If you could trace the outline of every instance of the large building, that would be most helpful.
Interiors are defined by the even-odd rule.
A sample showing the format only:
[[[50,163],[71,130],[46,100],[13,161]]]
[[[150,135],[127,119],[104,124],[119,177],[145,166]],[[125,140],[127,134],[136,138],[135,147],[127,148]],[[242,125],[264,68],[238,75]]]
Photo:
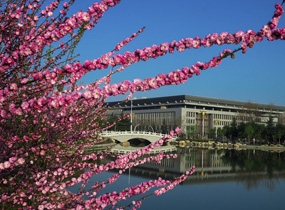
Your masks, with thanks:
[[[110,112],[109,110],[108,115],[117,115],[123,113],[132,113],[132,130],[139,130],[165,133],[176,128],[177,126],[181,128],[183,133],[188,137],[202,137],[207,136],[211,128],[217,131],[217,129],[228,125],[229,127],[234,117],[237,122],[247,122],[252,121],[265,124],[272,115],[274,123],[278,123],[285,124],[285,107],[281,106],[269,105],[220,99],[201,97],[186,95],[151,98],[133,99],[125,103],[118,104],[118,102],[109,102]]]

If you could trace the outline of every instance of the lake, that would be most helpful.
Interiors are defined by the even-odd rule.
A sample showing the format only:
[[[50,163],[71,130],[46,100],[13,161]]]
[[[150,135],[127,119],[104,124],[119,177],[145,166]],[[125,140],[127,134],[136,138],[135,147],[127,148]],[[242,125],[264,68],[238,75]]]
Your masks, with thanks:
[[[270,152],[255,150],[206,150],[187,148],[177,148],[171,153],[177,153],[179,158],[173,159],[165,159],[160,164],[156,163],[146,164],[133,168],[126,173],[121,175],[118,181],[102,190],[102,193],[116,191],[118,192],[127,187],[132,186],[151,179],[153,180],[161,177],[164,179],[174,179],[195,165],[196,167],[195,173],[189,177],[180,185],[166,193],[159,196],[151,195],[153,190],[144,195],[146,198],[142,203],[141,209],[199,209],[212,209],[217,210],[229,209],[233,210],[248,209],[257,209],[262,210],[268,209],[281,210],[285,209],[285,153]],[[91,178],[91,181],[105,180],[111,176],[114,172],[105,172]],[[138,196],[130,200],[119,203],[122,206],[130,204],[132,200],[140,199],[143,196]],[[91,188],[92,184],[90,183],[87,187]]]

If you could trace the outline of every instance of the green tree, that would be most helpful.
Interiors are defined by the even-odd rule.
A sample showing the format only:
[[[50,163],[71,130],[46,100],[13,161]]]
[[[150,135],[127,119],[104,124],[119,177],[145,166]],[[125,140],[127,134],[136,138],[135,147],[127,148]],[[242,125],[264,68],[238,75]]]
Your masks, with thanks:
[[[269,119],[267,122],[266,129],[266,134],[267,140],[271,143],[273,143],[274,139],[275,131],[275,127],[273,122],[273,118],[270,114]]]
[[[248,123],[245,125],[245,129],[244,132],[247,137],[249,142],[250,142],[250,141],[253,136],[255,131],[254,130],[253,126],[251,124],[253,123]]]
[[[230,134],[231,140],[233,140],[237,138],[238,136],[238,130],[237,125],[236,118],[234,117],[231,123],[230,128]]]
[[[237,128],[238,132],[238,137],[242,139],[246,137],[245,133],[245,129],[246,125],[244,122],[241,122],[238,126]]]
[[[215,139],[216,135],[216,133],[215,129],[209,129],[208,137],[211,139]]]
[[[224,133],[222,128],[218,128],[217,131],[217,135],[220,136],[224,136]]]
[[[196,126],[194,125],[189,125],[191,126],[187,126],[187,132],[188,138],[194,138],[196,135]]]
[[[254,136],[256,140],[257,141],[261,142],[262,140],[263,142],[266,135],[265,132],[266,129],[264,124],[260,124],[254,123],[253,126],[254,124],[253,128],[254,126]]]
[[[222,130],[223,135],[227,137],[228,139],[231,138],[231,130],[229,126],[224,126]]]
[[[280,145],[280,141],[282,137],[283,138],[285,134],[285,126],[281,124],[277,124],[275,128],[276,137],[277,137],[279,143]]]

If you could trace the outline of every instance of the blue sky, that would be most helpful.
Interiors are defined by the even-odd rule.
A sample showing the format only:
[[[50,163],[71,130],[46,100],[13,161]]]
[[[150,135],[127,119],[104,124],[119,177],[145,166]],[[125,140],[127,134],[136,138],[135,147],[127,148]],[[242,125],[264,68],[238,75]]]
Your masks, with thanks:
[[[236,1],[220,0],[211,1],[207,0],[202,1],[180,0],[122,0],[120,4],[108,10],[100,20],[97,26],[91,31],[87,31],[77,50],[81,55],[80,60],[92,59],[100,57],[104,53],[111,51],[117,43],[136,32],[142,27],[146,26],[145,31],[132,42],[121,50],[120,54],[153,45],[189,37],[193,38],[197,36],[204,38],[207,34],[225,32],[234,33],[240,30],[245,31],[249,29],[257,31],[270,20],[274,11],[274,5],[282,0],[240,0]],[[285,76],[284,57],[285,41],[278,41],[270,42],[266,40],[257,44],[245,54],[237,53],[235,59],[227,59],[218,67],[204,71],[198,76],[191,77],[186,84],[163,87],[157,90],[145,92],[139,92],[133,95],[138,98],[145,97],[149,98],[184,94],[198,96],[268,104],[272,104],[285,106],[285,85],[284,80]],[[117,83],[123,80],[132,80],[138,78],[154,77],[159,73],[165,73],[188,66],[189,67],[198,61],[207,62],[213,57],[218,55],[222,50],[228,48],[233,50],[239,47],[235,45],[225,45],[208,48],[192,49],[180,53],[176,52],[159,58],[137,63],[129,67],[124,71],[114,76],[111,83]],[[110,70],[99,70],[89,74],[81,80],[86,84],[92,82],[106,74]],[[94,0],[78,0],[70,12],[74,12],[80,9],[86,11],[88,7]],[[280,28],[285,26],[285,13],[279,24]],[[125,96],[119,96],[110,100],[122,100]]]

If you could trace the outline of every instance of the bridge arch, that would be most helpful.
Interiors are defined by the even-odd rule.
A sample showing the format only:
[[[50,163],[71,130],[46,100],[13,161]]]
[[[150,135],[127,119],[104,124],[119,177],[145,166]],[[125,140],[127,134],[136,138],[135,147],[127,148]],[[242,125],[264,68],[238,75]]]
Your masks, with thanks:
[[[149,145],[152,142],[148,140],[143,138],[131,138],[126,141],[121,141],[121,138],[120,140],[113,138],[112,138],[116,144],[119,144],[125,142],[129,142],[131,146],[132,146],[136,147]]]
[[[129,142],[131,146],[138,147],[146,146],[150,144],[152,142],[146,139],[140,138],[131,138],[133,139],[129,139],[128,142]]]
[[[103,137],[109,137],[114,139],[120,142],[125,142],[131,139],[142,139],[147,140],[152,143],[156,142],[158,140],[164,136],[165,136],[165,134],[149,132],[135,131],[105,131],[99,134]],[[171,140],[176,140],[176,137],[175,137]]]

